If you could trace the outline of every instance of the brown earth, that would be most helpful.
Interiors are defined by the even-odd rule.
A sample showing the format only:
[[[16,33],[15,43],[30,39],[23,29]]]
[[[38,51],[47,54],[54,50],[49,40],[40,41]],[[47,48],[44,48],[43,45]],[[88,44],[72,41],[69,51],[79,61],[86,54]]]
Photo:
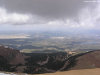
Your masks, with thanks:
[[[0,56],[2,56],[6,59],[8,59],[6,60],[10,62],[9,63],[13,65],[22,64],[23,63],[24,65],[25,61],[24,58],[25,60],[25,55],[21,54],[18,50],[15,50],[11,48],[6,48],[3,46],[1,46],[0,49]]]
[[[63,72],[59,72],[47,74],[38,74],[41,75],[100,75],[100,69],[98,68],[94,69],[87,69],[79,70],[75,70]]]
[[[78,57],[74,60],[76,60],[76,64],[70,69],[82,69],[95,68],[100,68],[100,50],[96,51],[92,51],[83,55]]]

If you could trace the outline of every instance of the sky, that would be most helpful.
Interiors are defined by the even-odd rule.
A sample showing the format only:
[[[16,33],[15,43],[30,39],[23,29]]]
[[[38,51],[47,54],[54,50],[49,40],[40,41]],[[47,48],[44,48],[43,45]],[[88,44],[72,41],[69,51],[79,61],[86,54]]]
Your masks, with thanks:
[[[6,31],[15,30],[13,31],[26,30],[57,30],[80,29],[95,29],[99,30],[100,28],[100,0],[0,0],[0,31]]]

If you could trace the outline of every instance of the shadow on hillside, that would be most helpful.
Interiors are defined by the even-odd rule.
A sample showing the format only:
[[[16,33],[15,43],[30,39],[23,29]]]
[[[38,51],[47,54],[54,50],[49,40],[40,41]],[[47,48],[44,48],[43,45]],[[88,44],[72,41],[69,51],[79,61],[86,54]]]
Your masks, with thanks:
[[[26,73],[36,74],[45,73],[50,73],[55,72],[59,69],[64,65],[65,59],[63,58],[66,58],[67,54],[68,53],[62,52],[58,52],[56,53],[39,53],[25,54],[29,56],[31,56],[27,59],[26,60],[27,62],[26,65],[27,68],[23,71]]]
[[[11,66],[8,61],[7,62],[7,58],[6,60],[3,56],[0,56],[0,71],[5,71],[10,72],[14,72],[15,70],[16,69],[12,68],[12,64]]]

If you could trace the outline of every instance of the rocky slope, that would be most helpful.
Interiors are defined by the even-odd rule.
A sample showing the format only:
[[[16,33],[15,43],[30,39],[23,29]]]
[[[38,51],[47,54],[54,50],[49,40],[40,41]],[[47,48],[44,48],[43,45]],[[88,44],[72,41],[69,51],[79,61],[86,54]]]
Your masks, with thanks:
[[[61,68],[62,68],[62,67],[65,63],[68,58],[68,54],[66,52],[62,52],[46,53],[24,53],[26,54],[21,53],[17,50],[15,50],[11,48],[7,48],[3,46],[0,46],[0,71],[3,71],[16,72],[32,73],[44,73],[51,72],[55,72]]]
[[[72,56],[69,57],[69,54],[65,52],[61,52],[47,53],[21,53],[17,50],[14,50],[14,49],[2,46],[0,46],[0,71],[14,72],[18,72],[32,74],[47,73],[55,72],[58,71],[62,71],[81,69],[100,68],[100,53],[99,49],[98,51],[93,51],[85,53],[79,54]]]
[[[0,46],[0,71],[16,71],[16,67],[19,65],[24,65],[25,64],[25,60],[26,56],[23,54],[22,54],[17,50],[15,50],[11,48],[4,46]]]

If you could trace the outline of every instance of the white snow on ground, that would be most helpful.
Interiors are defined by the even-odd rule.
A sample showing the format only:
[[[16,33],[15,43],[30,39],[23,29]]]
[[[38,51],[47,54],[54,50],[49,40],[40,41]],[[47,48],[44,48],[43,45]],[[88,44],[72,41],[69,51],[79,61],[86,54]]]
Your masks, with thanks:
[[[17,75],[12,73],[10,74],[0,73],[0,75]]]
[[[0,73],[0,75],[29,75],[27,74],[20,74],[8,73],[10,74],[6,73]]]

